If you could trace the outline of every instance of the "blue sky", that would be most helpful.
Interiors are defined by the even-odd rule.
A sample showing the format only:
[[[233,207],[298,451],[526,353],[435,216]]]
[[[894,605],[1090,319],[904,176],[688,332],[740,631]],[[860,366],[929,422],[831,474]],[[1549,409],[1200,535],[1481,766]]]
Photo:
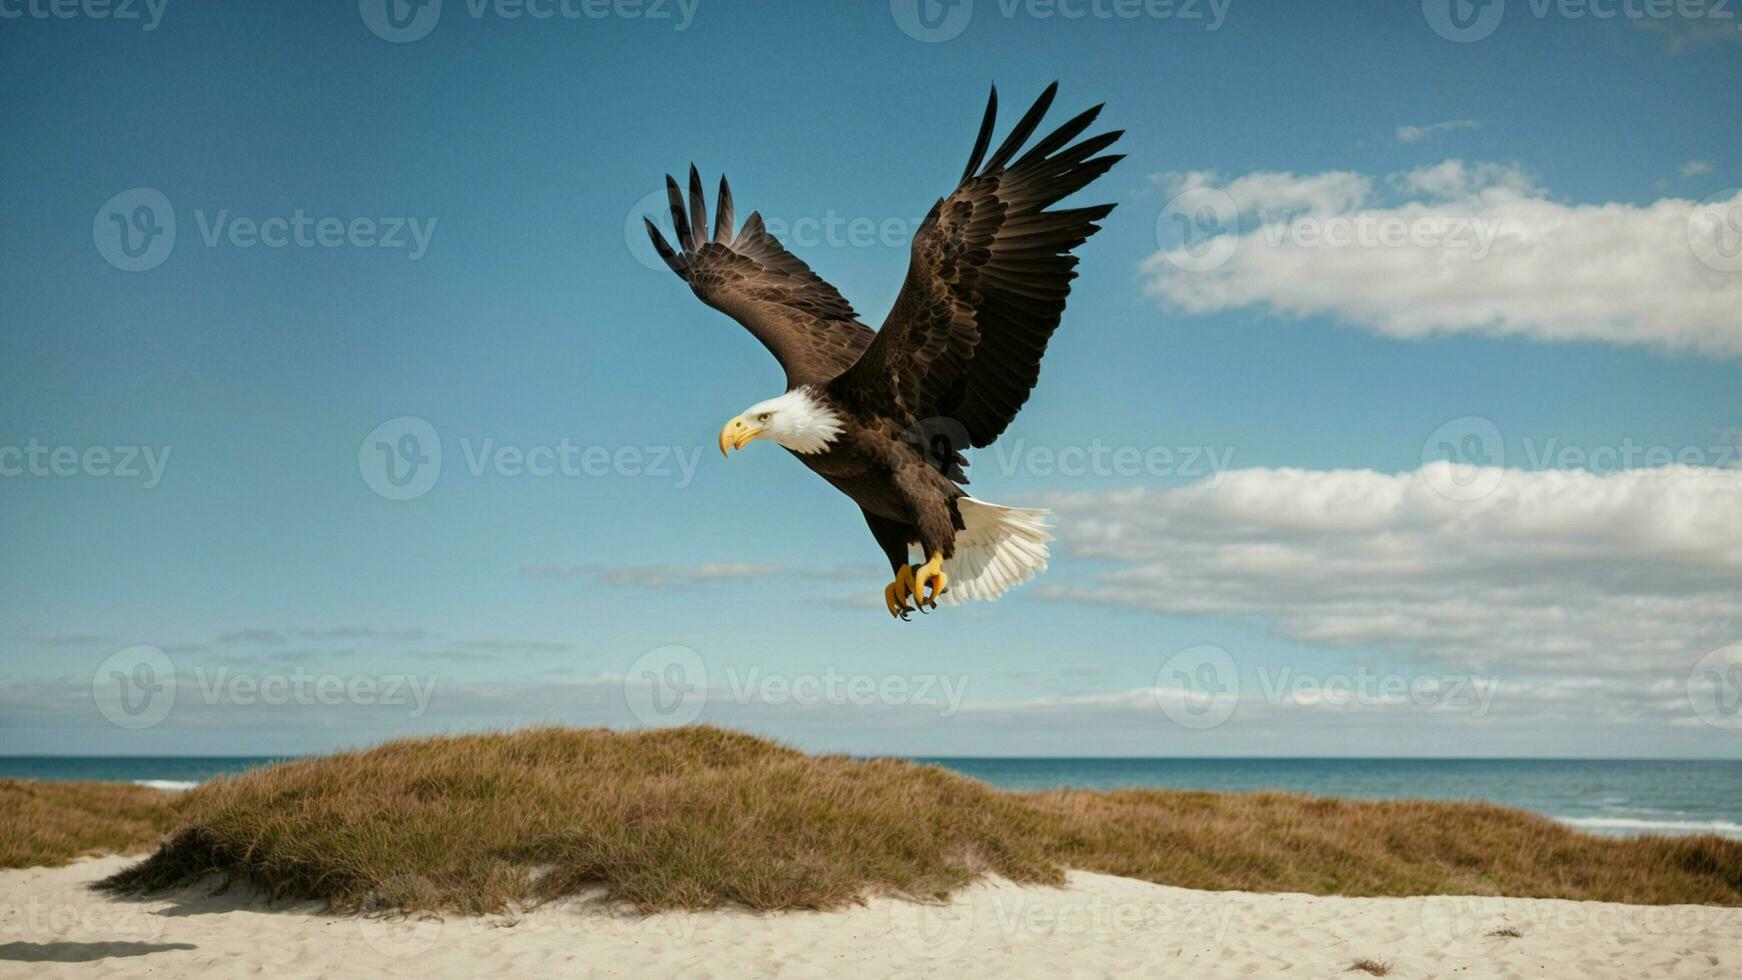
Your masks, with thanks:
[[[775,3],[570,7],[544,19],[452,0],[397,41],[373,4],[168,3],[127,21],[9,1],[1,6],[0,310],[0,752],[312,752],[393,735],[550,721],[623,725],[701,717],[826,749],[944,754],[1736,755],[1742,547],[1735,444],[1742,439],[1742,276],[1728,250],[1742,230],[1742,105],[1729,95],[1742,55],[1735,19],[1578,16],[1513,0],[1485,37],[1449,40],[1416,3],[1134,7],[977,2],[936,9],[951,38],[902,30],[912,5]],[[896,624],[880,612],[881,559],[851,504],[771,445],[721,460],[711,444],[722,420],[780,390],[779,368],[740,327],[697,302],[631,232],[666,172],[728,173],[741,215],[754,209],[875,326],[896,295],[915,219],[953,186],[993,81],[1010,117],[1051,80],[1062,81],[1055,119],[1099,101],[1128,158],[1084,197],[1120,204],[1092,242],[1036,393],[1001,445],[975,455],[973,492],[994,501],[1053,505],[1060,537],[1049,573],[1008,599]],[[372,490],[369,443],[402,435],[411,416],[443,455],[439,479],[408,501]],[[1492,247],[1316,245],[1300,231],[1388,216],[1431,231],[1492,228]],[[173,248],[129,272],[110,217],[159,200],[177,225]],[[152,725],[112,724],[115,655],[176,695]],[[345,686],[430,680],[422,706],[310,694],[321,677]],[[517,472],[515,455],[567,446],[614,462],[547,477]],[[300,217],[332,220],[332,245],[260,245],[253,228]],[[1437,694],[1331,702],[1313,693],[1365,675]],[[637,689],[649,664],[693,695],[677,711],[649,710]],[[1434,462],[1449,444],[1493,487],[1471,499]],[[1234,209],[1181,242],[1174,217],[1206,201]],[[1185,249],[1220,243],[1233,257],[1195,270]],[[310,688],[263,705],[246,683],[294,687]],[[1058,453],[1107,454],[1085,472],[1057,466]],[[882,692],[861,698],[826,686],[835,675]],[[105,474],[137,447],[139,476]]]

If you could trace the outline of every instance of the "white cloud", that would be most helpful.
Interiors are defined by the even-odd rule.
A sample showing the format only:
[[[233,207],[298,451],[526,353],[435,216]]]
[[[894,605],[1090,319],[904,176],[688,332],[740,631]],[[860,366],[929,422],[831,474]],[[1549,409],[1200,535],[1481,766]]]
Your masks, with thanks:
[[[1350,171],[1330,171],[1309,175],[1296,175],[1290,172],[1260,171],[1223,181],[1215,171],[1192,171],[1187,173],[1158,175],[1153,179],[1172,196],[1204,188],[1215,188],[1229,195],[1240,212],[1254,214],[1267,211],[1303,211],[1313,213],[1336,213],[1361,206],[1372,193],[1372,178]]]
[[[1682,165],[1678,171],[1679,176],[1686,178],[1709,175],[1714,171],[1713,165],[1709,161],[1701,160],[1690,160]]]
[[[1437,132],[1464,129],[1473,130],[1481,128],[1481,123],[1473,119],[1458,119],[1420,126],[1406,125],[1397,127],[1395,134],[1397,141],[1405,143],[1417,142]]]
[[[1742,623],[1742,470],[1673,468],[1613,472],[1506,470],[1497,490],[1473,502],[1449,499],[1434,488],[1447,485],[1450,463],[1438,462],[1395,476],[1364,470],[1245,469],[1224,474],[1221,484],[1053,496],[1062,541],[1070,556],[1110,562],[1114,567],[1081,584],[1050,586],[1048,596],[1176,614],[1256,618],[1289,639],[1325,647],[1400,651],[1464,669],[1619,674],[1650,668],[1683,672],[1702,653],[1734,641]]]
[[[1742,209],[1742,191],[1729,200],[1660,199],[1649,204],[1567,204],[1554,201],[1519,167],[1451,160],[1380,179],[1343,171],[1304,175],[1261,171],[1225,181],[1202,171],[1162,179],[1178,195],[1157,230],[1164,235],[1178,223],[1174,208],[1197,220],[1206,201],[1222,210],[1206,241],[1165,247],[1145,261],[1146,291],[1174,309],[1195,314],[1251,308],[1287,317],[1330,316],[1392,338],[1415,339],[1450,333],[1516,336],[1539,341],[1598,341],[1731,357],[1742,355],[1742,270],[1731,257],[1736,242],[1711,236],[1733,234],[1724,220]]]

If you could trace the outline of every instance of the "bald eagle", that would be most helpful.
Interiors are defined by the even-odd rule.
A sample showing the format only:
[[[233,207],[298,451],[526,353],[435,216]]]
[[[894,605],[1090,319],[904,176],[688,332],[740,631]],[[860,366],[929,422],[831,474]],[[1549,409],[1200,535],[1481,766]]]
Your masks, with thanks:
[[[988,158],[998,101],[993,87],[967,166],[956,188],[932,207],[913,238],[906,281],[881,329],[873,333],[841,295],[770,235],[756,212],[735,231],[732,192],[722,176],[711,233],[700,175],[690,167],[687,200],[672,176],[665,177],[677,249],[644,217],[657,254],[704,302],[741,323],[773,354],[785,371],[787,391],[746,409],[725,423],[718,440],[723,455],[759,438],[780,444],[858,505],[895,578],[884,590],[885,604],[893,617],[968,599],[994,599],[1047,567],[1047,511],[997,506],[966,494],[963,450],[990,445],[1007,428],[1029,396],[1050,337],[1059,324],[1078,259],[1070,253],[1096,231],[1113,204],[1047,210],[1109,170],[1123,155],[1102,153],[1123,133],[1118,130],[1072,142],[1093,123],[1102,106],[1091,107],[1024,149],[1056,95],[1057,82],[1048,87]],[[913,547],[926,559],[910,565]]]

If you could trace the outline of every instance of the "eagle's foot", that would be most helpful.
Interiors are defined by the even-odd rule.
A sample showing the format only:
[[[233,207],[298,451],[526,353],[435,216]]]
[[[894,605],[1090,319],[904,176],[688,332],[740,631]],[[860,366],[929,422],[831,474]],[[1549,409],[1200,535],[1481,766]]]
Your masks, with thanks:
[[[937,605],[937,598],[947,590],[948,578],[942,569],[943,557],[941,551],[933,553],[929,561],[915,569],[913,573],[914,582],[912,588],[916,606],[923,611],[928,607],[936,609]]]
[[[885,588],[886,604],[891,615],[906,621],[913,608],[907,604],[907,599],[915,594],[914,566],[903,565],[897,572],[895,580]]]

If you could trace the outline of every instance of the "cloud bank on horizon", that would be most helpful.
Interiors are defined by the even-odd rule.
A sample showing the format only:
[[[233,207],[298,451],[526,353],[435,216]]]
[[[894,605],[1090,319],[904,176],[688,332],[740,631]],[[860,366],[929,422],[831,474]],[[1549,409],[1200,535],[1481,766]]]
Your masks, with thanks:
[[[1060,516],[1061,540],[1073,556],[1110,565],[1088,584],[1047,586],[1051,598],[1125,606],[1169,615],[1251,617],[1296,642],[1328,647],[1399,651],[1465,669],[1608,676],[1659,669],[1680,672],[1705,652],[1728,641],[1742,617],[1742,466],[1619,470],[1607,473],[1467,467],[1441,460],[1399,475],[1363,470],[1246,469],[1222,475],[1219,483],[1057,495],[1048,499]],[[1472,500],[1464,487],[1487,491]]]

